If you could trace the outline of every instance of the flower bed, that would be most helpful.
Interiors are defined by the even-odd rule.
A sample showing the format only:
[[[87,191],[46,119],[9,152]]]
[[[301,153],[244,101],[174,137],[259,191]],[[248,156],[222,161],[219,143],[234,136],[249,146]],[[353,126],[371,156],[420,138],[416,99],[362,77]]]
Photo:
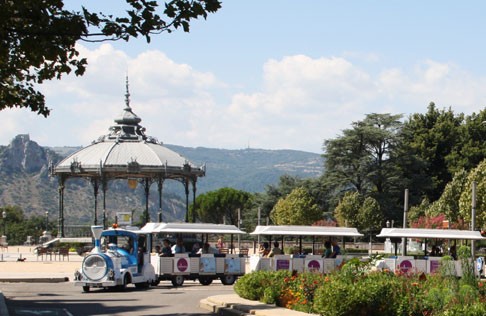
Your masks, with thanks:
[[[418,315],[422,316],[447,315],[459,315],[482,316],[486,315],[486,284],[473,277],[466,276],[460,279],[449,275],[443,271],[433,275],[415,274],[395,274],[388,271],[371,271],[372,262],[363,262],[353,259],[345,264],[340,271],[327,275],[312,273],[298,273],[286,271],[271,272],[267,271],[259,271],[247,274],[239,279],[234,288],[236,293],[241,297],[309,313],[332,316],[337,315],[391,315]]]

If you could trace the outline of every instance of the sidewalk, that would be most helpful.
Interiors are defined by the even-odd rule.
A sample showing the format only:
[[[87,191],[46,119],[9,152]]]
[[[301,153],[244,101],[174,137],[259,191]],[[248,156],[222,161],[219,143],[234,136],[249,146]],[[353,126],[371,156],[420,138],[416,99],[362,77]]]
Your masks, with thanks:
[[[80,268],[83,258],[76,253],[72,253],[66,258],[55,256],[37,256],[33,251],[35,247],[17,246],[9,247],[8,251],[0,251],[0,282],[65,282],[73,279],[73,276],[76,269]]]
[[[80,268],[83,258],[76,253],[70,253],[68,258],[64,258],[52,255],[48,256],[38,257],[33,251],[35,247],[19,246],[11,246],[6,250],[0,251],[0,282],[20,282],[41,283],[66,282],[72,280],[75,270]],[[0,315],[5,316],[9,315],[0,284]]]

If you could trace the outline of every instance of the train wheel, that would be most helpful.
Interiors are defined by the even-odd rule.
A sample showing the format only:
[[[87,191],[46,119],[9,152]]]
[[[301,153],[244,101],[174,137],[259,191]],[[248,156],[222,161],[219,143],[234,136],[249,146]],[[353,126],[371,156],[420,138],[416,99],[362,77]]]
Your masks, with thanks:
[[[233,275],[225,275],[220,277],[221,283],[224,285],[233,285],[235,283],[236,279],[237,278]]]
[[[158,286],[160,282],[160,280],[156,279],[158,280],[154,280],[151,284],[153,286]]]
[[[84,292],[88,293],[90,291],[90,287],[88,286],[84,286],[82,287],[83,291]]]
[[[199,278],[199,282],[200,284],[205,286],[210,285],[213,281],[213,279],[209,277],[205,276],[200,276]]]
[[[172,281],[173,286],[182,286],[184,282],[184,277],[181,275],[176,275],[174,276],[173,276],[171,281]]]
[[[125,273],[123,280],[123,283],[120,285],[116,286],[117,290],[124,290],[126,287],[130,282],[130,277],[129,273]]]

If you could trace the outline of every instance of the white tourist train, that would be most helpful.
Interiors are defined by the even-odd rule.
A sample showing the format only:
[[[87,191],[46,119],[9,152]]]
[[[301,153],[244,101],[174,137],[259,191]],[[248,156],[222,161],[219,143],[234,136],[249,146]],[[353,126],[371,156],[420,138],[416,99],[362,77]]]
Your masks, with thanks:
[[[140,229],[136,228],[131,229],[111,228],[104,231],[101,226],[91,226],[96,247],[84,258],[80,270],[76,271],[74,285],[81,286],[86,293],[92,288],[107,288],[114,287],[123,288],[130,284],[140,287],[156,286],[161,281],[171,281],[174,286],[182,286],[185,280],[197,280],[203,285],[208,285],[218,278],[225,285],[231,285],[241,276],[248,272],[263,270],[269,271],[284,270],[303,272],[330,273],[355,255],[343,253],[335,258],[325,258],[315,246],[315,237],[320,238],[317,242],[320,247],[323,240],[342,238],[344,248],[344,238],[355,238],[364,236],[355,228],[341,227],[307,226],[259,226],[249,235],[265,236],[266,240],[284,240],[284,237],[292,237],[299,242],[299,249],[292,254],[283,254],[270,257],[263,257],[256,253],[249,256],[245,253],[234,253],[235,247],[230,247],[223,252],[220,248],[211,253],[195,254],[187,251],[169,256],[161,256],[152,250],[162,239],[180,236],[201,236],[196,242],[207,243],[209,235],[231,235],[230,245],[234,245],[232,236],[246,234],[234,225],[195,223],[148,223]],[[396,240],[403,238],[457,240],[485,240],[478,231],[386,228],[376,237]],[[379,268],[396,272],[435,273],[441,264],[441,257],[423,256],[391,255],[380,262]],[[461,260],[452,260],[451,274],[462,276]],[[302,247],[302,238],[312,238],[312,250],[304,254]],[[477,258],[477,274],[484,273],[484,258]]]

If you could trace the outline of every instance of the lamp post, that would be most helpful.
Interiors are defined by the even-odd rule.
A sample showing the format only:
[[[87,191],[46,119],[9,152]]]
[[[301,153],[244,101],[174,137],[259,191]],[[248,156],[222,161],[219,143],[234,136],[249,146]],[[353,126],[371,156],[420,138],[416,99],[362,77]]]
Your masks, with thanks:
[[[45,229],[47,235],[48,227],[48,213],[50,212],[46,211],[45,214]]]
[[[5,210],[2,212],[3,224],[3,236],[6,236],[6,220],[7,214]]]

